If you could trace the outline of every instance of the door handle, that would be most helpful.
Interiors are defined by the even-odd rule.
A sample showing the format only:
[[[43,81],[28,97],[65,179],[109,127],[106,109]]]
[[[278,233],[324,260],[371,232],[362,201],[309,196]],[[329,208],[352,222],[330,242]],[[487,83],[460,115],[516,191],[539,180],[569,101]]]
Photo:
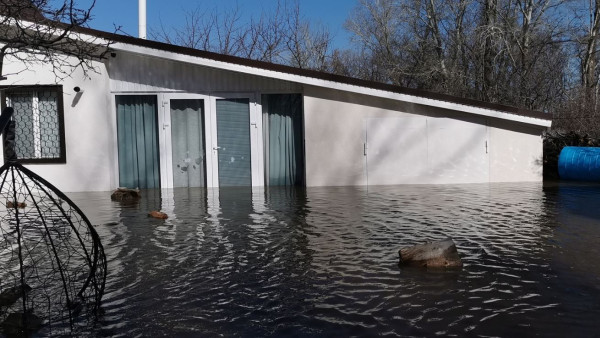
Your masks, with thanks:
[[[218,150],[222,147],[216,146],[215,146],[214,145],[213,150]]]

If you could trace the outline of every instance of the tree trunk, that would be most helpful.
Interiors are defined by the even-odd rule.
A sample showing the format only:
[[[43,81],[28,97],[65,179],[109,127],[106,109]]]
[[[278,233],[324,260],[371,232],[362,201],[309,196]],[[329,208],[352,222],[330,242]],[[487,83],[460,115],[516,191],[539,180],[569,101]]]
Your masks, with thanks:
[[[518,71],[519,88],[518,97],[519,102],[520,102],[528,108],[531,108],[531,104],[529,96],[529,92],[527,84],[529,75],[530,65],[529,58],[531,43],[531,29],[534,5],[532,0],[526,0],[521,8],[522,20],[521,34],[520,53],[520,59]]]
[[[430,27],[433,37],[435,45],[435,50],[439,67],[440,81],[445,88],[446,81],[448,77],[448,72],[446,67],[443,42],[440,31],[439,26],[438,14],[436,10],[436,5],[434,0],[429,0],[428,4],[426,7],[427,11],[428,23]]]
[[[596,55],[596,51],[598,40],[598,36],[600,32],[600,0],[595,0],[593,11],[590,7],[590,25],[588,33],[586,47],[582,58],[581,77],[582,86],[586,92],[591,92],[591,89],[595,87],[597,82],[595,76],[595,70],[597,66]]]
[[[493,90],[495,82],[494,59],[496,52],[494,44],[494,38],[497,14],[497,0],[485,0],[483,20],[485,38],[483,56],[483,85],[482,89],[483,99],[490,102],[496,102],[497,98]]]

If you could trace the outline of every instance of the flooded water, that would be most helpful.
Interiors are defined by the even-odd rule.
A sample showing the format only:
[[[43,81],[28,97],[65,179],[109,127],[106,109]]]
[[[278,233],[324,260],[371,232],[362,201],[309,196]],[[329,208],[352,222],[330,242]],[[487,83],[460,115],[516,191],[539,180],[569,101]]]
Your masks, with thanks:
[[[108,257],[108,275],[103,306],[104,314],[91,332],[96,336],[368,336],[494,335],[591,336],[600,333],[600,186],[565,184],[511,184],[404,186],[367,188],[246,189],[146,191],[140,204],[125,206],[110,201],[109,193],[79,193],[70,195],[97,227]],[[465,267],[460,271],[433,271],[398,268],[398,248],[450,236],[455,240]],[[149,211],[161,209],[170,216],[166,221],[146,217]]]

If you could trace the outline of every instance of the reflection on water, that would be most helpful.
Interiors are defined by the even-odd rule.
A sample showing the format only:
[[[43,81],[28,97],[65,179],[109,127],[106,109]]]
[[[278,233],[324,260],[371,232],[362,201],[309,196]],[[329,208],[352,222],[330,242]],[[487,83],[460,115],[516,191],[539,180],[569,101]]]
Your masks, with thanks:
[[[140,204],[123,206],[111,201],[107,193],[84,193],[70,194],[97,227],[105,247],[109,265],[103,316],[91,332],[98,336],[218,335],[265,336],[428,336],[436,334],[515,335],[593,335],[600,331],[600,269],[598,264],[600,233],[600,186],[519,184],[378,187],[372,188],[244,189],[186,189],[145,191]],[[430,271],[398,268],[398,248],[448,236],[455,239],[465,267],[459,272]],[[165,221],[146,217],[149,211],[161,209],[171,216]]]

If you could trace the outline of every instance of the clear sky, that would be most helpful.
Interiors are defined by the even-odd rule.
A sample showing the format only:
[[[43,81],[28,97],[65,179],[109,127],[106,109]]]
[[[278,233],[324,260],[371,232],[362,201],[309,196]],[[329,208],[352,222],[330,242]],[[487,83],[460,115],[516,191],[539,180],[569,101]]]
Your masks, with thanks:
[[[258,16],[263,11],[273,8],[277,5],[277,0],[147,0],[147,19],[148,33],[153,26],[157,30],[161,22],[165,27],[176,26],[183,21],[186,11],[204,7],[210,11],[214,9],[225,10],[238,6],[242,13],[248,13],[248,19],[251,15]],[[299,0],[300,9],[303,16],[313,22],[325,25],[333,36],[333,47],[345,47],[348,43],[349,34],[343,29],[343,24],[351,10],[357,4],[358,0]],[[120,26],[122,31],[129,35],[138,36],[138,0],[97,0],[93,12],[93,19],[90,23],[91,28],[113,32],[116,26]],[[91,4],[91,0],[77,0],[81,7]]]

